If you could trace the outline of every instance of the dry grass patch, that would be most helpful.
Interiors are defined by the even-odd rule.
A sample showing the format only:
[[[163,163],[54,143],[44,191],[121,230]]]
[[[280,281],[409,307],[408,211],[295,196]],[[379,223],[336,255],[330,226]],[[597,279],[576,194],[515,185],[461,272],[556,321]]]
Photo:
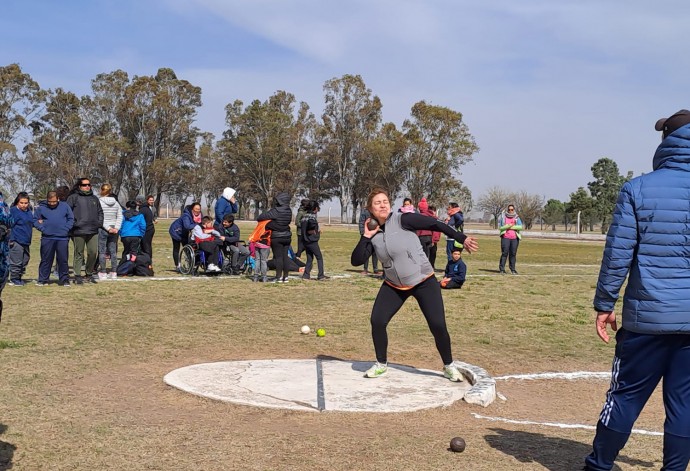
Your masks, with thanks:
[[[368,316],[381,280],[358,275],[359,269],[349,266],[349,254],[358,237],[356,229],[325,227],[322,242],[328,275],[350,275],[323,283],[294,281],[287,285],[255,284],[244,278],[198,278],[181,281],[109,282],[65,289],[54,286],[5,289],[6,312],[0,332],[4,379],[0,391],[3,414],[0,420],[0,468],[35,470],[168,469],[235,470],[471,469],[476,470],[577,469],[588,449],[592,431],[494,423],[475,419],[471,413],[517,419],[594,424],[607,387],[606,381],[498,383],[508,399],[484,409],[459,402],[448,408],[401,414],[304,413],[238,406],[194,397],[166,386],[161,377],[175,368],[201,362],[271,358],[312,358],[323,355],[352,360],[373,359]],[[551,371],[608,371],[614,347],[602,344],[594,334],[591,301],[602,244],[523,240],[518,255],[519,276],[498,276],[499,238],[481,237],[481,253],[466,256],[470,278],[462,290],[443,293],[456,358],[483,366],[494,375]],[[424,319],[413,301],[403,308],[389,326],[391,362],[438,369],[440,361]],[[659,466],[661,439],[635,436],[625,450],[621,469],[637,469],[645,464]],[[161,222],[154,242],[156,275],[174,276],[166,225]],[[656,396],[640,425],[660,431],[660,400]],[[446,450],[451,436],[464,436],[468,444],[467,452],[455,455]],[[329,334],[322,339],[298,334],[301,324],[325,328]],[[38,247],[35,243],[29,278],[36,273]],[[254,224],[242,223],[244,235]]]

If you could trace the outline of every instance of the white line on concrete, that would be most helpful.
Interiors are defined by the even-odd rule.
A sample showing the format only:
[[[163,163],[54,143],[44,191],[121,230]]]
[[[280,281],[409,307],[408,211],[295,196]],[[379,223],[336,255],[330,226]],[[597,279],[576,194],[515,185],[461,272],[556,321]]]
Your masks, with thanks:
[[[596,430],[596,427],[591,425],[577,424],[552,423],[548,422],[541,422],[521,420],[515,420],[497,417],[493,417],[483,416],[479,414],[473,413],[472,414],[475,418],[485,420],[522,425],[535,425],[560,428],[565,429],[577,429]],[[655,436],[663,436],[663,432],[650,431],[638,429],[633,429],[632,433]]]
[[[608,372],[592,372],[581,371],[577,372],[551,372],[531,374],[524,374],[506,375],[493,378],[496,380],[508,380],[512,379],[523,380],[560,379],[574,380],[579,379],[609,379],[612,373]]]

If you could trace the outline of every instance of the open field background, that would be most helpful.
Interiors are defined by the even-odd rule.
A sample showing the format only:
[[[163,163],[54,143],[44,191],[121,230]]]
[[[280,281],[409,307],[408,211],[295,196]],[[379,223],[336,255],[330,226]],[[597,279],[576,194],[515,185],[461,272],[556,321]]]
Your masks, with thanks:
[[[507,419],[595,425],[608,383],[602,380],[560,381],[498,381],[497,388],[508,398],[485,409],[460,402],[448,408],[401,414],[309,413],[251,408],[202,399],[165,386],[161,377],[175,368],[201,362],[270,358],[312,358],[320,354],[351,360],[373,359],[368,317],[380,280],[363,276],[349,264],[349,253],[359,237],[356,229],[325,227],[322,242],[328,275],[350,275],[324,282],[293,281],[287,285],[261,284],[237,277],[105,282],[81,287],[7,287],[2,295],[6,305],[0,335],[3,378],[0,388],[0,469],[21,470],[446,470],[580,469],[593,435],[593,431],[495,422],[474,418],[473,413]],[[602,248],[602,243],[540,240],[523,240],[518,253],[519,276],[498,276],[499,238],[480,237],[480,253],[465,256],[470,277],[463,290],[443,293],[456,358],[486,368],[493,376],[554,371],[609,371],[614,345],[604,345],[594,334],[591,304]],[[405,305],[389,327],[389,361],[437,370],[441,363],[423,318],[414,301]],[[660,468],[661,437],[634,434],[621,456],[621,469]],[[174,276],[166,221],[159,223],[153,249],[156,276]],[[663,431],[663,410],[657,393],[636,426],[640,429]],[[329,334],[322,339],[298,334],[301,324],[326,328]],[[452,436],[465,437],[468,447],[461,455],[446,450]],[[39,245],[36,237],[28,277],[35,278]],[[246,235],[252,224],[240,225]]]

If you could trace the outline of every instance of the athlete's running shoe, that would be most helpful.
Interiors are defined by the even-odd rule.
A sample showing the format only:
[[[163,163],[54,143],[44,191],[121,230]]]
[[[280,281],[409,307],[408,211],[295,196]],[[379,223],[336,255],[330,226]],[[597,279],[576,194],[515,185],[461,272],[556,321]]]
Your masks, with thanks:
[[[370,378],[376,378],[385,375],[387,372],[387,363],[381,364],[383,363],[376,362],[373,366],[366,371],[364,376]]]
[[[443,370],[444,377],[448,378],[451,381],[458,382],[463,380],[462,375],[456,366],[452,364],[448,365],[444,365]]]

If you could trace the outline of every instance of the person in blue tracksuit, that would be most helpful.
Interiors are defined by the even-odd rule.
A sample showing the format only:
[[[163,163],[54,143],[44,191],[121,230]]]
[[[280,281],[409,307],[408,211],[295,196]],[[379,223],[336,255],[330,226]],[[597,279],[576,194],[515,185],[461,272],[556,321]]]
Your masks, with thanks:
[[[690,110],[681,110],[670,117],[657,122],[655,129],[664,133],[653,159],[653,171],[626,182],[621,189],[608,233],[594,299],[597,335],[605,342],[609,341],[607,325],[617,332],[611,383],[597,426],[592,452],[585,460],[585,470],[612,470],[616,457],[628,439],[634,423],[658,383],[663,379],[663,398],[666,414],[664,426],[663,471],[686,470],[690,457],[690,368],[690,277],[687,270],[690,265],[688,210],[690,198]],[[614,307],[627,276],[627,284],[623,300],[621,329],[617,329]]]
[[[65,287],[70,287],[68,262],[69,246],[69,236],[74,224],[74,216],[70,206],[65,202],[59,201],[57,191],[49,191],[45,201],[41,201],[34,212],[34,227],[41,232],[40,259],[37,286],[47,286],[53,261],[57,259],[57,264],[59,280],[58,285]]]
[[[30,259],[30,247],[32,239],[33,225],[33,214],[28,193],[20,191],[9,209],[14,220],[9,241],[10,285],[15,286],[22,286],[26,283],[22,278],[25,272]]]

